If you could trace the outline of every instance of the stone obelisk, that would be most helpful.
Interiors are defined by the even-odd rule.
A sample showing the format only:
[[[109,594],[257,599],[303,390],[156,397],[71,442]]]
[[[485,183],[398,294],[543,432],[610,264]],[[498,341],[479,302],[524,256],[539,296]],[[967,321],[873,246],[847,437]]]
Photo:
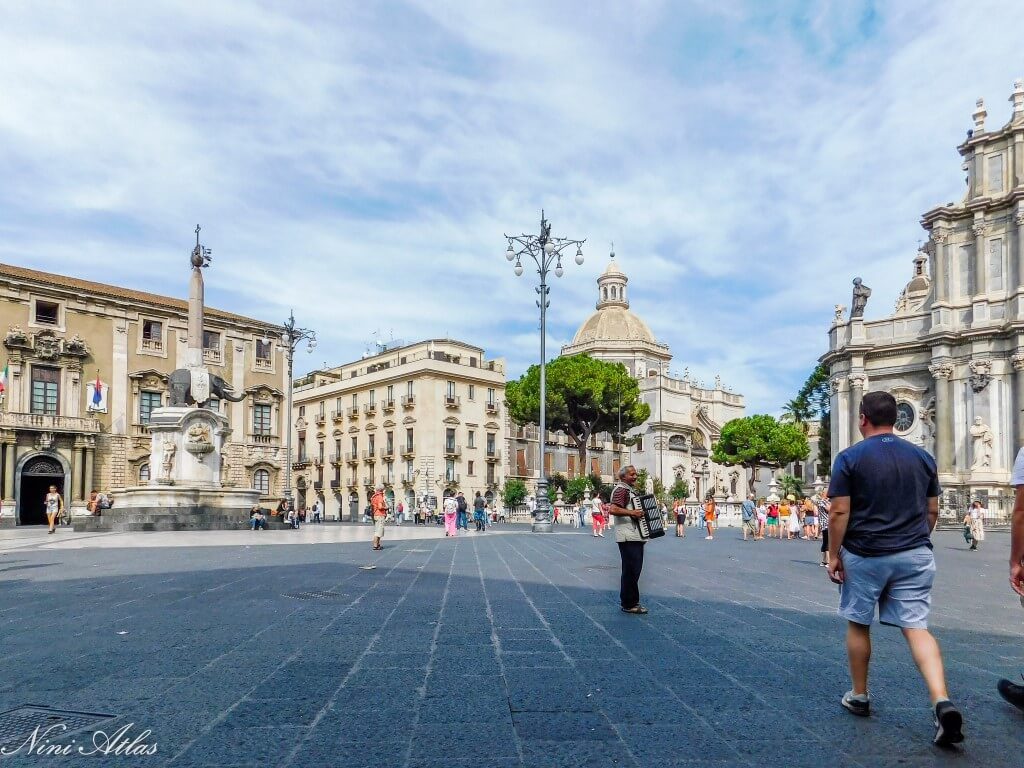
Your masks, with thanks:
[[[210,252],[200,244],[199,235],[201,228],[198,224],[196,230],[196,244],[191,255],[192,269],[189,290],[187,344],[185,366],[191,373],[191,393],[197,403],[204,403],[210,397],[210,385],[209,372],[204,363],[203,356],[204,302],[204,285],[202,269],[210,263]]]

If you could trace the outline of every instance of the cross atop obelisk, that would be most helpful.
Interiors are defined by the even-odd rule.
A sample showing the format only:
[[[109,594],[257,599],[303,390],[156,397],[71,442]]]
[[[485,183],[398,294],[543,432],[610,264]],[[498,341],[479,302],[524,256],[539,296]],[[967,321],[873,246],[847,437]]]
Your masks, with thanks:
[[[199,237],[201,228],[198,224],[195,230],[196,238],[196,244],[191,254],[192,273],[190,283],[188,310],[188,327],[186,361],[186,366],[190,368],[199,368],[203,366],[203,360],[204,286],[202,268],[208,266],[211,260],[211,251],[200,244]]]

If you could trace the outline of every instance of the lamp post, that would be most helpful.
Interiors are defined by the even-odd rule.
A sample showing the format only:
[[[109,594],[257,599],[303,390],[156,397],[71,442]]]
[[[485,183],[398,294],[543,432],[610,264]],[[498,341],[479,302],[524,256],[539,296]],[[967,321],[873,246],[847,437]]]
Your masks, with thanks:
[[[283,327],[283,331],[280,338],[287,363],[286,415],[285,419],[286,429],[286,455],[284,496],[290,504],[292,500],[292,421],[293,377],[293,359],[296,346],[303,341],[307,341],[307,352],[312,353],[317,344],[314,330],[297,327],[295,322],[294,313],[290,310],[290,315]],[[270,339],[264,335],[263,344],[270,344]]]
[[[540,374],[539,433],[540,456],[539,479],[537,485],[537,502],[532,528],[533,532],[551,532],[552,528],[550,502],[547,495],[547,479],[545,473],[546,443],[546,310],[549,306],[547,276],[553,265],[556,278],[563,276],[562,253],[572,246],[576,245],[575,263],[581,266],[584,260],[581,247],[585,240],[551,237],[551,223],[546,219],[542,210],[540,234],[505,235],[508,242],[505,258],[510,262],[515,262],[514,272],[517,277],[523,275],[522,256],[528,256],[535,263],[540,280],[539,286],[535,289],[539,297],[537,304],[540,309]]]

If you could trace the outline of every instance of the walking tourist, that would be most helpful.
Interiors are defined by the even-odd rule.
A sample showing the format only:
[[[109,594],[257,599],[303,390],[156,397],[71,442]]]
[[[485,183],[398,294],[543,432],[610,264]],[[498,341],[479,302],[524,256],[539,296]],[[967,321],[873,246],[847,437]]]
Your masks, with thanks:
[[[769,538],[777,536],[781,541],[782,535],[780,521],[781,508],[778,503],[773,502],[768,505],[766,515],[766,521]]]
[[[969,510],[964,519],[965,530],[969,531],[970,535],[970,542],[969,550],[973,551],[977,551],[979,547],[979,543],[984,540],[985,536],[984,521],[983,516],[985,511],[980,500],[973,501]]]
[[[428,517],[430,513],[425,497],[420,503],[417,516],[416,517],[416,524],[426,525]]]
[[[643,566],[645,540],[641,536],[637,520],[642,514],[635,486],[638,471],[632,465],[628,465],[619,470],[618,480],[613,489],[607,511],[617,518],[615,528],[615,536],[621,560],[620,600],[621,610],[633,614],[647,614],[648,610],[640,603],[639,582]]]
[[[476,531],[480,532],[485,530],[485,516],[484,512],[486,503],[479,491],[477,491],[473,504],[474,510],[474,519]]]
[[[716,502],[712,496],[708,496],[704,505],[704,522],[707,532],[706,540],[713,540],[713,528],[716,515]]]
[[[840,588],[839,614],[848,621],[846,640],[852,687],[842,698],[842,705],[855,715],[870,715],[868,676],[871,648],[870,629],[877,610],[880,623],[900,627],[929,691],[935,727],[934,744],[945,746],[963,742],[962,715],[948,697],[940,648],[927,628],[935,566],[930,536],[937,520],[939,487],[935,460],[922,448],[893,434],[898,409],[894,397],[886,392],[867,392],[860,402],[859,430],[864,440],[841,452],[835,461],[828,493],[831,503],[828,575]]]
[[[767,506],[763,497],[759,503],[756,509],[758,532],[757,538],[761,540],[765,539],[765,533],[767,518]]]
[[[792,540],[794,537],[801,538],[801,522],[799,516],[799,507],[794,503],[788,504],[789,514],[787,521],[787,540]]]
[[[1024,447],[1017,454],[1011,476],[1011,483],[1015,488],[1015,502],[1011,518],[1009,578],[1011,588],[1019,595],[1022,608],[1024,608]],[[1001,679],[997,685],[998,692],[1008,702],[1024,712],[1024,685],[1018,684],[1006,679]]]
[[[676,526],[675,537],[685,538],[686,509],[682,500],[678,499],[674,501],[674,513]]]
[[[456,528],[468,531],[468,504],[462,492],[461,491],[457,493],[456,501],[457,503],[457,509]]]
[[[447,537],[453,537],[457,535],[458,500],[454,497],[450,496],[444,499],[443,506],[443,510],[444,524]]]
[[[316,499],[313,504],[311,509],[312,515],[312,522],[316,524],[321,522],[321,505],[319,499]]]
[[[743,502],[741,507],[742,529],[743,540],[746,541],[749,532],[752,540],[757,540],[757,528],[756,506],[754,502],[754,494],[751,492]]]
[[[396,507],[395,515],[395,519],[396,525],[401,525],[404,521],[405,511],[404,502],[399,501]]]
[[[816,503],[818,522],[821,538],[821,556],[820,567],[827,567],[829,563],[829,509],[830,503],[826,493],[818,498]]]
[[[373,550],[383,550],[382,543],[385,524],[388,513],[388,507],[384,492],[384,485],[379,482],[375,485],[375,490],[370,501],[374,526]]]
[[[804,537],[815,541],[818,537],[819,533],[817,513],[817,509],[816,505],[812,499],[805,497],[802,504],[804,517],[803,521],[804,531]]]
[[[593,537],[603,537],[606,526],[606,507],[599,492],[596,492],[591,502],[591,518]]]
[[[44,498],[45,511],[48,522],[48,533],[53,534],[55,530],[56,521],[63,511],[64,507],[64,503],[62,497],[58,492],[56,485],[50,485],[47,493]]]

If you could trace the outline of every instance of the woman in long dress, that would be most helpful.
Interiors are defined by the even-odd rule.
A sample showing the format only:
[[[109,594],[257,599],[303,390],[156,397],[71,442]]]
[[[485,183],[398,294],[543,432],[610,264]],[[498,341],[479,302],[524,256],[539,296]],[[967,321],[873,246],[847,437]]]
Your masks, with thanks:
[[[716,517],[716,503],[713,497],[708,496],[704,506],[704,517],[707,533],[706,540],[713,540],[713,528]]]
[[[983,516],[985,511],[980,501],[976,500],[972,504],[970,509],[964,520],[964,524],[969,527],[972,539],[969,550],[978,550],[979,543],[985,539],[984,521]]]
[[[45,509],[49,527],[49,533],[54,534],[56,521],[63,510],[64,506],[63,500],[55,485],[51,485],[44,499]]]

